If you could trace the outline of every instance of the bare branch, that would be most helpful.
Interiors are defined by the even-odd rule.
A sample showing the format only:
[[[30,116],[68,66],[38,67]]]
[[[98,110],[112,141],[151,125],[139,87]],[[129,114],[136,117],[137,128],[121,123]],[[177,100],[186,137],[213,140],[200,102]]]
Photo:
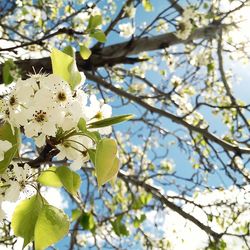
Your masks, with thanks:
[[[154,113],[156,113],[162,116],[172,120],[175,123],[182,125],[191,131],[199,133],[203,135],[207,139],[216,143],[226,150],[229,151],[233,152],[238,155],[245,154],[250,154],[250,149],[248,148],[242,148],[236,145],[235,145],[223,140],[214,134],[209,132],[207,128],[203,128],[190,124],[184,120],[182,118],[175,115],[162,109],[157,108],[148,104],[144,102],[139,98],[121,89],[117,88],[111,84],[100,78],[87,72],[85,72],[87,78],[95,82],[108,89],[117,94],[135,102],[136,103]]]

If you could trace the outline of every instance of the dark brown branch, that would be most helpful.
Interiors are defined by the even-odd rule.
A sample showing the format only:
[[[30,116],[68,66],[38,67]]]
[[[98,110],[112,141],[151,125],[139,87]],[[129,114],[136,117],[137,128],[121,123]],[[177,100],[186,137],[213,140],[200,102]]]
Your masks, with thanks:
[[[39,154],[39,156],[35,159],[31,160],[27,162],[32,168],[40,168],[41,164],[47,163],[52,161],[52,158],[57,155],[60,152],[53,144],[52,145],[48,139],[46,140],[46,144],[45,146]]]

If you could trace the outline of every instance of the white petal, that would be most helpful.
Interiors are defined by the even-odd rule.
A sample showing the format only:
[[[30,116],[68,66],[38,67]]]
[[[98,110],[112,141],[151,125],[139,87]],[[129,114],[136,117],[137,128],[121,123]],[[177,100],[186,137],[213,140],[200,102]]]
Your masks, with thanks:
[[[70,169],[74,171],[75,171],[79,170],[82,166],[80,162],[78,161],[73,161],[70,165]]]
[[[47,122],[43,124],[41,128],[41,132],[46,135],[53,136],[57,135],[56,134],[57,129],[56,128],[55,124],[48,122]]]
[[[40,127],[36,124],[32,122],[30,122],[24,126],[25,134],[27,137],[31,137],[39,135],[38,134],[39,131],[40,133]]]
[[[4,200],[14,202],[18,200],[20,193],[20,186],[18,182],[14,181],[11,181],[7,184],[10,184],[10,187],[6,190],[5,195],[5,196]]]
[[[112,113],[112,107],[110,105],[106,104],[104,104],[103,106],[102,104],[101,111],[101,112],[104,118],[108,118],[111,117]]]
[[[109,127],[105,127],[98,129],[98,132],[102,135],[108,135],[112,133],[112,126],[107,126]]]
[[[9,141],[5,140],[0,140],[0,147],[3,152],[5,152],[9,150],[12,146],[12,145]]]

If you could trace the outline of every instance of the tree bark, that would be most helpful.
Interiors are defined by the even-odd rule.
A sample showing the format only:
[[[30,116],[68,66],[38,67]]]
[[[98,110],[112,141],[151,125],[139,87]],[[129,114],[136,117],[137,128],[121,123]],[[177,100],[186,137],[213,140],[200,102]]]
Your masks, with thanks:
[[[76,54],[77,63],[79,70],[92,70],[106,65],[113,66],[119,64],[133,64],[142,60],[134,57],[128,57],[131,56],[136,55],[142,52],[148,52],[162,49],[170,47],[174,45],[182,44],[186,44],[196,39],[202,39],[213,38],[219,33],[217,32],[226,26],[222,24],[212,24],[205,27],[199,28],[194,31],[187,40],[182,40],[176,37],[174,32],[166,33],[161,35],[150,37],[135,38],[129,41],[108,46],[92,51],[92,54],[88,60],[83,60],[78,51]],[[20,69],[24,78],[28,72],[33,72],[32,66],[37,70],[43,69],[43,72],[51,73],[51,64],[50,57],[45,57],[43,58],[35,59],[17,60],[15,63]],[[0,82],[2,82],[2,69],[3,65],[0,65]]]

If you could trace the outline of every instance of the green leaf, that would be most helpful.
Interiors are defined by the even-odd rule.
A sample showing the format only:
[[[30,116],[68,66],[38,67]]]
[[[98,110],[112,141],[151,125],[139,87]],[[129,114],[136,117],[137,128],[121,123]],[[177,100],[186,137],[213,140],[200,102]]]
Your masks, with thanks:
[[[214,62],[210,62],[212,63],[207,64],[207,69],[208,73],[209,73],[215,69],[215,67]]]
[[[152,198],[152,194],[150,193],[145,193],[140,195],[140,199],[143,205],[147,205]]]
[[[118,217],[114,222],[111,222],[114,232],[119,236],[128,236],[129,234],[129,232],[126,227],[122,222],[121,219],[122,221],[122,217]]]
[[[141,224],[146,218],[146,216],[147,215],[143,214],[139,217],[141,218],[136,217],[133,223],[135,228],[138,228]]]
[[[141,193],[139,197],[135,199],[132,205],[132,208],[136,210],[140,209],[146,205],[148,204],[148,203],[152,198],[152,194],[148,193]]]
[[[204,3],[203,6],[204,9],[208,9],[209,7],[208,3]]]
[[[212,222],[213,220],[213,215],[209,214],[207,216],[208,221]]]
[[[90,17],[87,29],[94,29],[98,26],[102,24],[102,16],[100,15],[94,15],[96,16],[92,16]]]
[[[63,184],[58,176],[56,172],[56,167],[53,166],[46,170],[41,173],[37,180],[40,183],[45,186],[58,187],[62,187],[63,185]]]
[[[90,159],[94,165],[95,167],[95,160],[96,150],[94,149],[88,149],[88,152]]]
[[[153,11],[153,6],[151,2],[149,1],[151,0],[142,0],[142,4],[144,8],[144,9],[146,12],[150,12]]]
[[[56,170],[56,172],[65,189],[70,193],[73,195],[75,195],[79,189],[81,184],[81,179],[79,175],[65,166],[61,166],[63,167],[58,167]]]
[[[89,36],[94,38],[98,41],[103,43],[106,42],[106,36],[104,32],[100,29],[97,29],[98,26],[102,24],[102,17],[101,15],[97,15],[95,16],[91,16],[89,20],[89,23],[87,29],[87,30],[91,31],[90,32]],[[87,52],[87,56],[89,54],[88,47],[86,51],[86,48],[87,47],[83,48],[85,53],[83,53],[84,55],[83,60],[86,55],[85,55]],[[80,52],[81,54],[81,51]]]
[[[96,143],[98,143],[101,139],[101,137],[99,133],[100,132],[94,131],[91,132],[86,130],[86,131],[83,132],[83,134],[90,138]]]
[[[66,48],[66,53],[63,52],[54,48],[52,51],[51,56],[52,65],[53,73],[60,77],[69,83],[70,86],[72,90],[80,83],[82,79],[82,75],[81,74],[78,70],[76,64],[75,58],[69,55],[69,54],[73,54],[72,53],[73,48],[69,49],[70,48]]]
[[[13,60],[12,59],[8,59],[10,60],[5,61],[2,69],[3,81],[5,84],[6,85],[10,84],[14,80],[14,76],[13,78],[11,71],[17,68],[16,67],[16,66]]]
[[[90,49],[83,45],[80,45],[80,54],[83,59],[86,60],[90,57],[91,53],[92,53]]]
[[[143,205],[140,199],[136,199],[133,201],[132,208],[135,210],[137,210],[142,208],[143,206]]]
[[[69,192],[73,195],[75,195],[79,188],[81,184],[81,180],[79,175],[65,166],[60,166],[62,167],[51,167],[43,172],[41,174],[38,178],[38,182],[46,186],[58,187],[62,187],[62,186]]]
[[[101,30],[99,29],[97,29],[95,30],[90,33],[90,37],[92,37],[96,39],[98,41],[102,43],[105,43],[106,41],[106,37],[105,33]]]
[[[72,216],[71,216],[73,221],[78,220],[82,214],[81,210],[77,208],[77,209],[72,210]]]
[[[77,126],[78,126],[79,129],[83,132],[87,131],[86,130],[86,123],[85,119],[81,118],[80,118]]]
[[[73,47],[71,46],[67,46],[61,51],[64,53],[68,55],[73,58],[75,57],[75,51]]]
[[[88,131],[89,136],[91,136],[97,143],[101,140],[101,136],[99,132],[97,131],[90,132]]]
[[[61,210],[57,208],[50,205],[44,205],[40,213],[36,223],[34,235],[35,244],[35,248],[36,250],[40,250],[44,249],[52,244],[56,243],[58,241],[62,238],[68,233],[69,229],[69,225],[70,225],[68,216]]]
[[[69,56],[69,55],[54,48],[52,51],[51,56],[52,65],[53,73],[59,76],[69,83],[70,83],[71,73],[70,75],[69,68],[69,64],[70,66],[73,62],[73,57]]]
[[[91,230],[95,227],[95,223],[94,216],[90,213],[83,212],[82,217],[81,215],[80,223],[83,229],[87,230]]]
[[[112,139],[105,138],[101,140],[100,140],[98,144],[97,143],[96,152],[95,163],[96,171],[98,186],[99,187],[109,181],[115,176],[117,175],[119,168],[119,160],[116,156],[117,152],[117,146],[116,141]]]
[[[24,241],[23,248],[30,242],[34,239],[34,232],[37,220],[40,213],[42,209],[44,201],[42,197],[39,195],[35,195],[30,198],[23,201],[18,204],[14,211],[11,223],[11,225],[15,235],[24,238]]]
[[[0,174],[4,173],[7,168],[11,162],[13,158],[17,155],[18,155],[18,151],[20,146],[20,142],[21,138],[20,137],[20,133],[19,129],[15,128],[12,129],[11,125],[9,123],[5,122],[1,127],[0,125],[0,140],[5,140],[9,141],[12,145],[12,147],[6,152],[4,156],[4,160],[0,161]]]
[[[89,124],[88,125],[89,128],[99,128],[108,126],[119,123],[132,119],[134,116],[130,114],[129,115],[113,116],[115,117],[108,118],[94,122],[93,122]]]

